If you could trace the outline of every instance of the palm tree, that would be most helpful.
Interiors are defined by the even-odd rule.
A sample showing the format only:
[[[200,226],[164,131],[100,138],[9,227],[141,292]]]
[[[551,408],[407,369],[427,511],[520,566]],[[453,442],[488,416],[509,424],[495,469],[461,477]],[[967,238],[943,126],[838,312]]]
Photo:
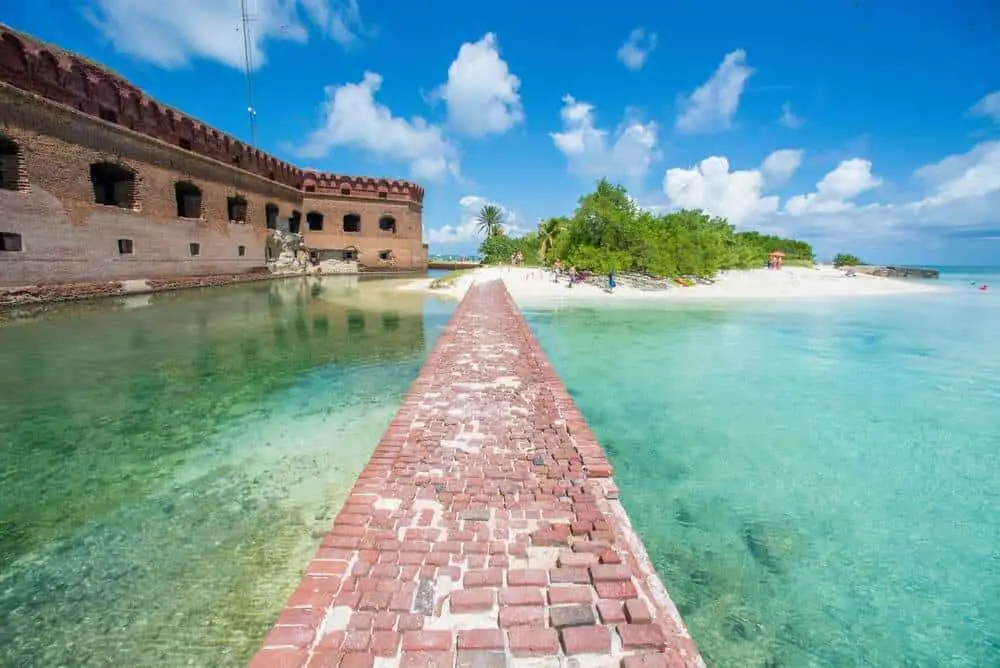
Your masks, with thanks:
[[[502,226],[503,222],[503,213],[500,207],[492,204],[484,205],[477,217],[478,226],[477,230],[484,235],[487,239],[502,235],[504,231]]]
[[[538,227],[538,257],[539,261],[544,262],[547,256],[551,251],[554,245],[555,240],[558,235],[565,227],[566,220],[561,218],[550,218],[541,222]]]

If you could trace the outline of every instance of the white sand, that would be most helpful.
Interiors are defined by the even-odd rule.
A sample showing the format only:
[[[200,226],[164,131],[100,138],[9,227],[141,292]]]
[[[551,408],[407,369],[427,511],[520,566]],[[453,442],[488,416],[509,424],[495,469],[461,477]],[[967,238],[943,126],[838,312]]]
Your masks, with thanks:
[[[491,267],[478,268],[459,276],[452,287],[430,290],[431,278],[412,281],[399,288],[405,290],[426,290],[436,295],[461,298],[474,282],[502,279],[513,297],[518,302],[534,301],[661,300],[805,298],[935,292],[942,288],[926,282],[885,278],[859,274],[850,278],[828,265],[816,268],[788,267],[775,271],[765,269],[723,272],[712,285],[674,286],[666,290],[646,291],[619,285],[612,294],[591,285],[578,283],[569,289],[566,277],[555,283],[550,272],[535,268]]]

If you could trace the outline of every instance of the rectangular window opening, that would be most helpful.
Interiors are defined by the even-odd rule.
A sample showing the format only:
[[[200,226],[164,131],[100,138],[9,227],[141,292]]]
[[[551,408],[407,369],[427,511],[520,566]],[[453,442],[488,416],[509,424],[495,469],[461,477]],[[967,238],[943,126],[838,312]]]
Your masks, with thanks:
[[[191,256],[196,256],[200,255],[200,243],[190,243],[189,248]]]
[[[241,257],[245,256],[246,252],[246,248],[244,245],[240,245],[239,247],[238,245],[238,255]]]
[[[19,252],[23,250],[21,233],[2,232],[0,235],[0,252]]]
[[[134,254],[134,249],[133,240],[129,239],[119,239],[117,242],[119,254],[125,255],[129,255]]]

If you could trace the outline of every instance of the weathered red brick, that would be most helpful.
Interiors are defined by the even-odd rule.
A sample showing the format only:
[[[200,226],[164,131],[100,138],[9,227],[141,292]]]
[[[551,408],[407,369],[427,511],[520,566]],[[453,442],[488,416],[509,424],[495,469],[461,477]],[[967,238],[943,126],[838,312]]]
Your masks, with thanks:
[[[308,652],[305,650],[293,649],[263,649],[255,655],[249,664],[248,668],[301,668],[306,665],[308,658]]]
[[[507,631],[508,635],[509,651],[515,657],[549,656],[559,654],[559,641],[557,632],[553,629],[539,628],[514,628]]]
[[[594,587],[598,594],[599,598],[610,599],[629,599],[638,597],[637,590],[630,580],[625,582],[604,582],[596,583]]]
[[[540,607],[502,607],[499,612],[499,617],[498,619],[500,628],[529,627],[542,627],[545,623],[544,608]]]
[[[434,631],[422,630],[420,631],[409,631],[403,634],[403,640],[402,647],[404,652],[439,651],[446,651],[451,649],[452,641],[451,633],[447,631]]]
[[[612,624],[625,623],[627,619],[622,601],[618,600],[599,600],[597,606],[602,622],[606,624]]]
[[[550,605],[555,605],[577,603],[590,603],[593,599],[592,587],[586,586],[553,586],[548,589],[548,596]]]
[[[543,587],[548,584],[548,574],[546,570],[542,569],[512,569],[507,572],[507,578],[509,586],[528,586]]]
[[[503,632],[499,629],[474,629],[470,630],[460,630],[457,634],[457,645],[458,649],[479,650],[504,649],[504,637]]]
[[[625,649],[655,649],[662,650],[666,645],[666,640],[662,630],[657,624],[623,624],[616,627]]]
[[[464,613],[491,609],[496,601],[496,594],[495,590],[489,589],[474,589],[470,590],[454,590],[450,596],[450,609],[452,613]]]
[[[545,597],[542,590],[534,587],[508,587],[500,590],[500,604],[506,606],[545,606]]]
[[[594,583],[605,582],[620,582],[629,581],[632,575],[631,570],[627,565],[621,564],[599,564],[590,567],[591,578]]]
[[[631,599],[626,601],[625,606],[625,613],[630,623],[636,624],[649,623],[652,618],[651,613],[646,603],[640,599]]]
[[[563,647],[567,655],[583,654],[587,653],[609,655],[611,650],[611,634],[606,626],[574,626],[560,629]]]

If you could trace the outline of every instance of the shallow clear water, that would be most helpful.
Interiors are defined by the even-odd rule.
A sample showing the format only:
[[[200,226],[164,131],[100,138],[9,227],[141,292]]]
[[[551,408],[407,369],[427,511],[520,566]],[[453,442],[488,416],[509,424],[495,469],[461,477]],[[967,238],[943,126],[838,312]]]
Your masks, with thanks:
[[[719,667],[835,666],[978,667],[1000,664],[1000,273],[944,276],[951,290],[941,294],[759,303],[527,310],[530,323],[615,465],[624,504],[707,661]],[[990,282],[991,291],[979,294],[969,282]]]
[[[32,317],[0,323],[0,666],[244,666],[296,584],[319,540],[372,451],[454,306],[410,292],[387,292],[390,282],[333,277],[279,281],[56,306]]]

